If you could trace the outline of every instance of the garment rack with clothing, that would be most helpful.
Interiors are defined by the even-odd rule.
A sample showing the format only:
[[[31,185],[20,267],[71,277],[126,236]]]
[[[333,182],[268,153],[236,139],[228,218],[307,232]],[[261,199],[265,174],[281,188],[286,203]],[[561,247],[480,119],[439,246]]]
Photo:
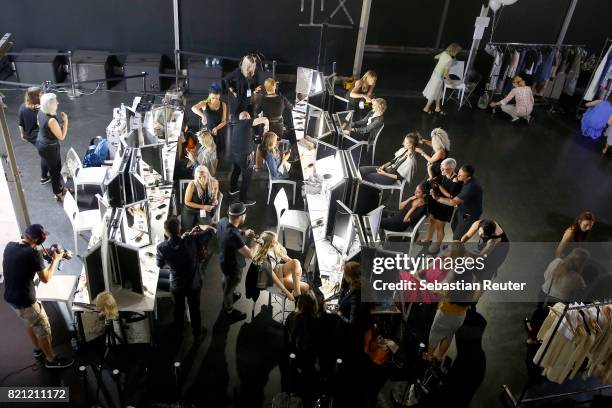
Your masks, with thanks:
[[[498,94],[506,94],[512,89],[512,78],[516,75],[522,75],[527,82],[533,84],[535,94],[548,99],[559,99],[562,92],[571,95],[575,92],[577,82],[580,72],[581,61],[586,54],[585,45],[569,44],[540,44],[501,42],[489,42],[485,48],[486,52],[492,56],[494,60],[486,87],[486,91],[490,96]]]
[[[503,394],[510,401],[512,407],[516,408],[522,405],[540,401],[549,400],[568,396],[600,391],[612,388],[612,385],[607,385],[571,392],[552,394],[531,398],[524,398],[530,385],[529,382],[523,387],[521,394],[516,398],[507,385],[503,385]],[[612,299],[607,301],[597,302],[588,304],[572,305],[566,302],[561,313],[552,308],[550,313],[560,313],[554,327],[551,337],[548,342],[544,345],[544,349],[535,363],[539,368],[549,350],[553,339],[559,332],[562,324],[566,318],[569,311],[580,311],[591,308],[598,308],[598,312],[603,306],[612,305]]]

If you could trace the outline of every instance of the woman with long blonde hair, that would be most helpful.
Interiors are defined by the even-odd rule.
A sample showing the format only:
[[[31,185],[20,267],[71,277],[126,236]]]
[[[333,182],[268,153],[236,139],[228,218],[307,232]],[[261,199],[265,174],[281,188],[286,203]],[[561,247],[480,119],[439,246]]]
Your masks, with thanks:
[[[266,132],[260,147],[262,155],[269,168],[271,177],[274,179],[285,179],[289,178],[289,171],[291,166],[288,161],[291,152],[287,151],[280,152],[278,148],[278,136],[272,132]]]
[[[212,221],[212,215],[218,205],[219,187],[218,181],[212,177],[207,167],[203,165],[199,165],[195,171],[194,180],[189,183],[185,191],[183,208],[181,214],[181,222],[183,231],[189,231],[197,225],[210,225]]]
[[[301,282],[302,269],[299,260],[290,258],[287,254],[286,249],[278,242],[276,233],[269,231],[265,231],[260,235],[259,242],[259,246],[256,250],[252,261],[258,264],[265,262],[269,262],[272,270],[272,277],[275,284],[284,293],[286,297],[293,301],[302,293],[306,293],[309,289],[309,285],[305,282]]]
[[[197,133],[197,138],[199,142],[199,146],[196,153],[189,151],[187,153],[187,159],[189,160],[188,167],[193,167],[199,165],[203,165],[207,167],[212,176],[215,176],[218,164],[217,147],[211,133],[207,130],[203,130]]]
[[[356,80],[348,95],[348,109],[354,111],[354,120],[358,120],[361,119],[361,110],[360,103],[372,103],[374,89],[378,78],[376,73],[372,70],[368,70],[360,79]]]
[[[431,140],[423,139],[419,140],[420,144],[425,144],[432,147],[434,151],[432,155],[425,153],[423,149],[419,147],[415,148],[415,152],[421,155],[427,162],[427,170],[430,178],[439,178],[441,175],[441,171],[440,166],[443,160],[447,158],[450,152],[451,143],[447,132],[441,128],[434,128],[431,133]]]

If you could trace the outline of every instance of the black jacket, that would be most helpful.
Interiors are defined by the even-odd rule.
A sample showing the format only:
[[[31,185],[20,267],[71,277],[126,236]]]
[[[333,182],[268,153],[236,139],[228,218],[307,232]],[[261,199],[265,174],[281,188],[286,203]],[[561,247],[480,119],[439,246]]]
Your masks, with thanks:
[[[384,116],[378,116],[373,118],[373,111],[370,111],[363,119],[353,122],[352,134],[365,141],[366,135],[369,139],[375,137],[376,133],[384,124]],[[368,124],[368,120],[372,117],[370,124]]]

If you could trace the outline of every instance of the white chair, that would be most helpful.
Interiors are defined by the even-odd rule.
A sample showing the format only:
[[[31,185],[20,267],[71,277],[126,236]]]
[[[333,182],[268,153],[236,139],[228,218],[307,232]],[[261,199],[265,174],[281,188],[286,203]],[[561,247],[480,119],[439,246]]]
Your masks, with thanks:
[[[371,161],[372,166],[374,163],[376,147],[379,137],[382,132],[384,128],[384,123],[379,130],[377,132],[372,142],[368,144],[368,153],[371,147],[372,150]]]
[[[68,192],[64,195],[63,208],[69,219],[73,228],[75,253],[78,254],[78,244],[77,235],[84,231],[92,231],[97,225],[101,221],[100,212],[99,210],[93,210],[79,211],[77,203],[73,196]]]
[[[221,209],[223,201],[223,195],[220,191],[219,194],[218,204],[215,210],[215,212],[212,218],[212,223],[214,224],[218,223],[221,217]]]
[[[183,203],[186,189],[187,185],[192,181],[194,181],[191,179],[180,179],[179,182],[179,195],[178,200],[179,198],[179,204],[182,208]]]
[[[273,179],[271,172],[266,160],[263,161],[265,165],[268,173],[268,193],[267,204],[269,204],[273,187],[275,183],[276,184],[283,185],[281,184],[291,185],[293,194],[292,198],[292,202],[295,206],[296,186],[296,181],[284,179]]]
[[[301,233],[301,251],[304,252],[305,244],[309,235],[310,221],[308,214],[304,211],[296,210],[290,210],[287,196],[283,188],[281,188],[274,199],[274,205],[277,216],[277,237],[282,230],[283,234],[283,246],[285,243],[285,235],[284,230],[289,229],[297,231]]]
[[[92,185],[96,185],[102,190],[108,167],[90,167],[84,168],[80,159],[74,148],[70,148],[67,153],[66,160],[66,165],[69,171],[70,176],[73,180],[75,197],[75,202],[77,199],[78,186]]]
[[[410,243],[409,247],[408,254],[410,254],[414,243],[414,241],[421,226],[427,217],[427,215],[423,215],[419,220],[414,227],[406,231],[399,232],[384,230],[385,238],[386,243],[390,237],[410,238]]]
[[[451,90],[449,94],[449,100],[454,100],[459,102],[459,110],[462,106],[466,89],[464,74],[465,61],[455,61],[451,67],[449,71],[449,75],[453,75],[458,77],[460,79],[451,81],[444,80],[444,89],[442,97],[442,104],[446,103],[445,102],[447,88]],[[461,94],[459,100],[455,97],[452,96],[457,93]]]

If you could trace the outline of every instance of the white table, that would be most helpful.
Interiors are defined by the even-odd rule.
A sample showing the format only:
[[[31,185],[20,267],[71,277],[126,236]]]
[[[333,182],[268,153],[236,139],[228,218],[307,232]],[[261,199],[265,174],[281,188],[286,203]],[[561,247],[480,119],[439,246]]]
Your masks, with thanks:
[[[69,331],[72,331],[74,322],[73,320],[72,303],[73,294],[77,284],[77,277],[73,275],[56,275],[54,274],[48,283],[39,282],[39,283],[36,287],[36,298],[40,301],[53,301],[65,306],[65,309],[60,307],[60,309],[63,315]]]

